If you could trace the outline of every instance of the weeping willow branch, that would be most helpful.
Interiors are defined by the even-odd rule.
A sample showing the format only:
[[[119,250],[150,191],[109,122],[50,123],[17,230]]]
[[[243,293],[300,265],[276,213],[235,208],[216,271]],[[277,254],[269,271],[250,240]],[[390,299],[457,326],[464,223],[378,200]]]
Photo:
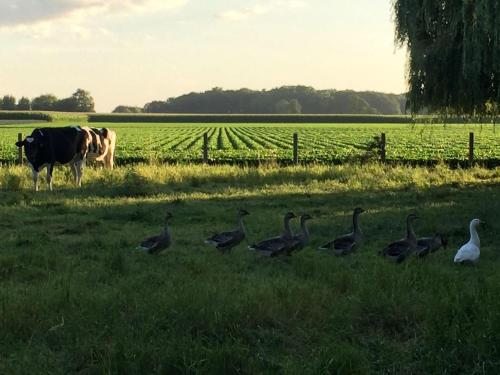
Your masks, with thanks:
[[[497,117],[500,105],[500,0],[393,0],[396,44],[408,47],[407,81],[409,86],[408,99],[408,106],[414,114],[422,110],[463,116],[487,116],[491,118]]]

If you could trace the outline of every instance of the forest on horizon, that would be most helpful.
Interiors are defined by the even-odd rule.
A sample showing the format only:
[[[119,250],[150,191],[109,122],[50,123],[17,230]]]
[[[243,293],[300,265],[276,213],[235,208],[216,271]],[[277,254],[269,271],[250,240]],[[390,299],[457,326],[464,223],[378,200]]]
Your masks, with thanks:
[[[145,104],[143,108],[130,106],[120,105],[113,110],[114,113],[164,113],[245,114],[363,114],[398,115],[405,114],[406,98],[405,94],[390,94],[372,91],[332,90],[319,90],[306,86],[285,86],[268,90],[252,90],[248,89],[226,90],[217,87],[207,91],[199,93],[194,92],[165,100],[155,100]]]

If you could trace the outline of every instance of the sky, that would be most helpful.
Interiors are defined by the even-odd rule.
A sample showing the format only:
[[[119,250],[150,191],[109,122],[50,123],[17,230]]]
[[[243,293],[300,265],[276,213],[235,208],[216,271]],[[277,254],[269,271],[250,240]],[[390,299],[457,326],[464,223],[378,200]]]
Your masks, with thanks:
[[[142,106],[153,100],[162,100],[191,92],[201,92],[216,87],[227,89],[269,89],[285,85],[305,85],[320,89],[335,89],[370,90],[402,94],[406,90],[405,75],[406,51],[395,46],[391,7],[391,0],[91,0],[0,0],[0,95],[26,96],[30,98],[49,92],[61,98],[70,96],[78,87],[88,90],[94,98],[97,112],[110,112],[118,105]]]

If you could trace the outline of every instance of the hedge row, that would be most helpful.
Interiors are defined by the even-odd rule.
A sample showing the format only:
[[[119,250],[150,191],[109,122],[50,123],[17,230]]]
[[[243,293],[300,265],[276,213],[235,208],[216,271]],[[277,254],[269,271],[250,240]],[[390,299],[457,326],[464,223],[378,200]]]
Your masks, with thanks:
[[[111,122],[166,123],[410,123],[414,120],[409,116],[392,116],[370,115],[301,115],[245,114],[224,114],[220,115],[210,114],[205,114],[201,115],[195,114],[91,114],[87,117],[89,122]]]
[[[0,120],[37,120],[50,122],[53,120],[52,116],[46,113],[36,112],[9,111],[0,111]]]

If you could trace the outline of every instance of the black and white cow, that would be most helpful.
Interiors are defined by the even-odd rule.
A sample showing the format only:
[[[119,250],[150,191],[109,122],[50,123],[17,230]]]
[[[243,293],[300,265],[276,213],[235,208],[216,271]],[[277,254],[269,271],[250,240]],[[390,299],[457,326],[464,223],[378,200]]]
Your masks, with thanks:
[[[16,142],[16,146],[24,148],[25,155],[29,163],[31,169],[36,192],[38,189],[38,176],[41,169],[47,167],[47,181],[48,187],[52,192],[52,175],[55,164],[69,164],[73,173],[75,179],[75,183],[80,187],[87,150],[87,146],[89,143],[89,135],[78,126],[71,127],[49,128],[39,128],[34,130],[31,135],[27,137],[22,141]]]

